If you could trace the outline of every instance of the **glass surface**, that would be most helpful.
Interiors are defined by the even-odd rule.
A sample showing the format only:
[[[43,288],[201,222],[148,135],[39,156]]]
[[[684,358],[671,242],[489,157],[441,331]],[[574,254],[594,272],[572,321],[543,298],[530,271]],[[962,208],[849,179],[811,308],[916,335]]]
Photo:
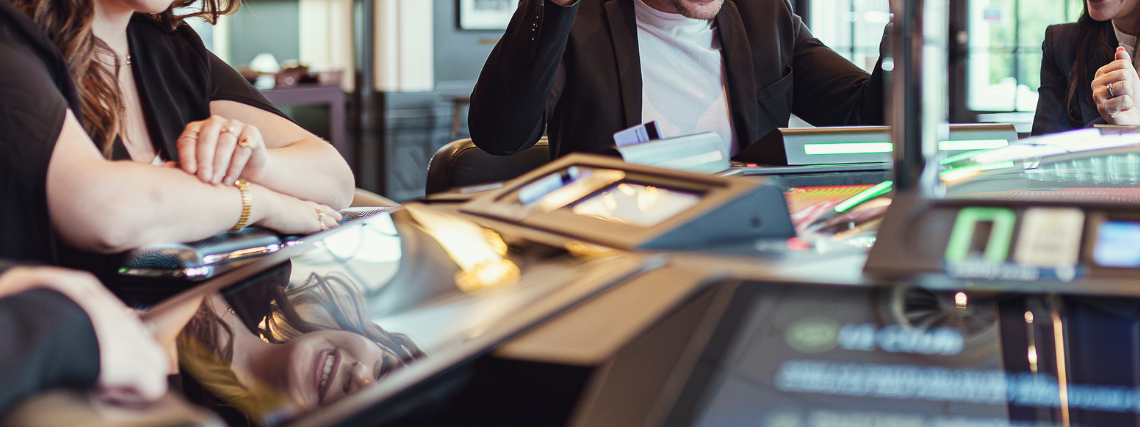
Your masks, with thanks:
[[[160,337],[167,336],[177,353],[188,399],[219,411],[231,424],[278,425],[384,379],[391,373],[434,354],[452,350],[493,330],[507,320],[516,321],[523,309],[552,297],[553,291],[583,276],[584,261],[617,253],[584,246],[514,252],[499,234],[456,216],[418,205],[405,205],[400,211],[357,220],[329,233],[308,237],[288,260],[214,294],[194,299],[157,317]]]
[[[960,427],[1096,425],[1135,425],[1138,419],[1135,336],[1131,331],[1140,323],[1133,298],[1045,296],[976,292],[940,291],[903,287],[879,289],[749,283],[740,286],[704,354],[704,363],[682,396],[696,396],[693,407],[674,411],[671,425],[722,426],[726,425],[787,426],[951,426]]]
[[[1140,267],[1140,223],[1128,221],[1106,221],[1099,225],[1093,255],[1093,261],[1098,265],[1104,267],[1133,268]]]
[[[1074,154],[970,166],[943,171],[943,182],[948,184],[947,196],[953,198],[992,198],[1045,201],[1102,202],[1140,203],[1140,152],[1120,152],[1135,151],[1132,147],[1105,151]]]
[[[632,183],[617,183],[573,205],[571,211],[578,215],[594,217],[614,222],[623,223],[641,227],[650,227],[661,223],[698,204],[702,198],[699,194]]]

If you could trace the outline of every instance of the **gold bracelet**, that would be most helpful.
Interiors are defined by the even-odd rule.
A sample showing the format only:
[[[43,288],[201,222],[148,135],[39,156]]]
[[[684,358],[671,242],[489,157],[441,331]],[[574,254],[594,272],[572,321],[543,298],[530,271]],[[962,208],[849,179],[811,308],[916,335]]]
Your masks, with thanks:
[[[230,231],[237,231],[243,229],[246,225],[250,216],[252,201],[252,195],[249,189],[248,182],[244,179],[237,179],[234,184],[241,191],[242,205],[242,210],[240,218],[238,221]]]

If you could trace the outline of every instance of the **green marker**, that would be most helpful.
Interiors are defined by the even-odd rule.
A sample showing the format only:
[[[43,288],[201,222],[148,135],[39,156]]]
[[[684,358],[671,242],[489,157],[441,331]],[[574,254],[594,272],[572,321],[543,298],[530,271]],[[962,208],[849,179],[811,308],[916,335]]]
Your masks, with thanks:
[[[837,205],[833,210],[837,213],[842,213],[868,200],[878,197],[891,191],[893,185],[893,181],[886,181],[865,190]]]

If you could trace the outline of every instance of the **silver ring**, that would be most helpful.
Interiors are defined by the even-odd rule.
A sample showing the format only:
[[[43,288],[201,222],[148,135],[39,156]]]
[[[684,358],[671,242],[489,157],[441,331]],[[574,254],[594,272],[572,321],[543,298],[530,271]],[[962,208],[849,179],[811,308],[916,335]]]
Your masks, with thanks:
[[[1110,95],[1111,98],[1115,98],[1116,96],[1113,92],[1113,87],[1112,89],[1113,83],[1110,83],[1106,85],[1107,90],[1109,91]]]

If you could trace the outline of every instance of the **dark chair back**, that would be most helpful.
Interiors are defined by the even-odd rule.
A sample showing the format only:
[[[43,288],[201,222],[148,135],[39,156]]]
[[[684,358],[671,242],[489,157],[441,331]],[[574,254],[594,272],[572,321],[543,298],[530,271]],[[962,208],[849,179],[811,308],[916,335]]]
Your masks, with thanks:
[[[470,138],[453,141],[441,147],[430,160],[427,174],[426,191],[428,195],[445,191],[452,188],[509,180],[532,170],[550,161],[550,152],[547,140],[544,136],[533,146],[509,156],[498,156],[489,154],[474,145]]]

